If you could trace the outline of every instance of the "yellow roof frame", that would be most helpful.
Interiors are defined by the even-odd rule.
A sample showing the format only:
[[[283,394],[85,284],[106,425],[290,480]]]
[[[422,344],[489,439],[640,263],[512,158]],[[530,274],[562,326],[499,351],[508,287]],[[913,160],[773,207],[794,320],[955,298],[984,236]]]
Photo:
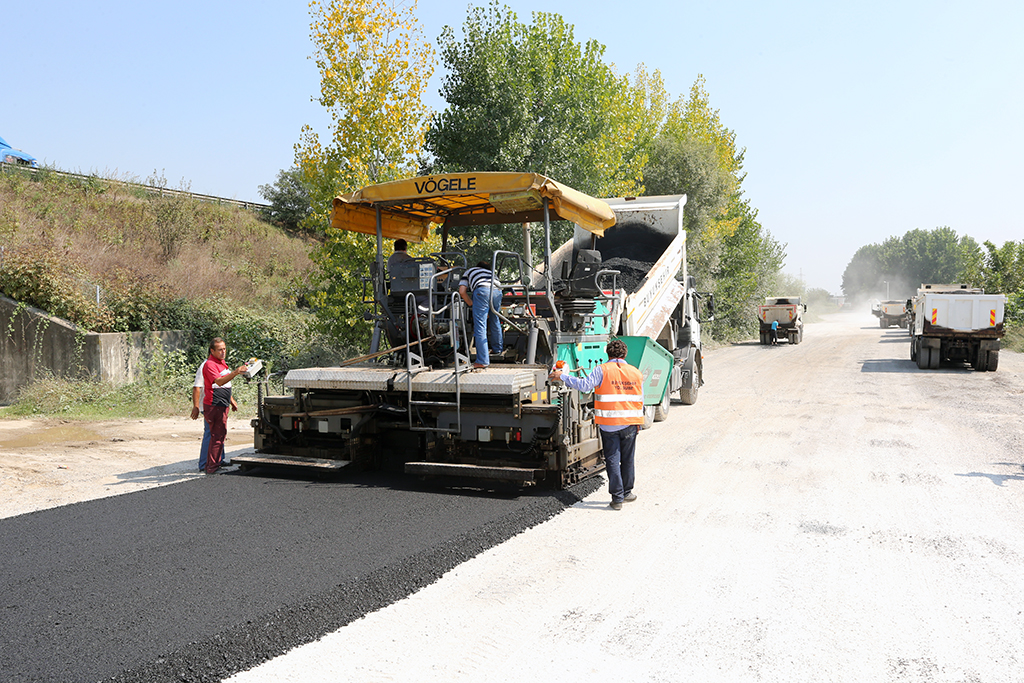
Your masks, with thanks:
[[[615,224],[615,214],[605,201],[589,196],[538,174],[501,172],[479,172],[433,175],[372,185],[352,193],[334,198],[330,224],[335,228],[375,235],[377,231],[376,209],[380,209],[383,238],[421,242],[428,236],[431,224],[452,226],[483,225],[543,221],[543,199],[548,198],[551,218],[568,220],[599,236]]]

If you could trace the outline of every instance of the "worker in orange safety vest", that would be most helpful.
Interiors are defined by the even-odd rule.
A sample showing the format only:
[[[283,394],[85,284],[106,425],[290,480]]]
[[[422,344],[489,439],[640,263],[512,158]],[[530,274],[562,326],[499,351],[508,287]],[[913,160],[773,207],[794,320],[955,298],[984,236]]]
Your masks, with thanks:
[[[625,362],[627,350],[626,343],[613,338],[605,347],[609,362],[598,366],[583,379],[565,375],[558,367],[550,373],[549,379],[564,382],[566,386],[584,393],[595,392],[594,402],[595,420],[601,431],[609,489],[612,498],[610,508],[621,511],[623,502],[634,502],[637,498],[633,490],[635,475],[635,447],[639,426],[644,424],[643,377],[641,371]]]

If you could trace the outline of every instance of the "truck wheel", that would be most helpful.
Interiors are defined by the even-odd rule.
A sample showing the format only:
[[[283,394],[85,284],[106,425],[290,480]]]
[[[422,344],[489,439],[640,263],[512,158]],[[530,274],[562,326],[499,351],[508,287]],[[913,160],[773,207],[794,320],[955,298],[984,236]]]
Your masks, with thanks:
[[[888,325],[885,319],[881,318],[879,320],[879,327],[884,329],[888,327]]]
[[[686,405],[692,405],[696,403],[698,396],[698,392],[702,377],[702,371],[701,366],[698,362],[694,368],[693,386],[689,389],[681,386],[679,393],[681,402]]]
[[[759,338],[760,342],[761,345],[765,345],[768,343],[766,334],[763,330],[758,334],[760,334]]]
[[[935,347],[929,349],[929,358],[928,369],[938,369],[940,365],[941,353],[941,348],[933,348]]]
[[[650,428],[653,425],[655,408],[654,406],[650,406],[644,405],[644,423],[642,428],[645,430]]]
[[[667,419],[671,403],[671,398],[670,393],[666,391],[662,402],[654,408],[653,422],[661,422]]]
[[[910,361],[917,361],[918,356],[917,343],[916,339],[912,338],[910,345]]]
[[[923,370],[928,369],[930,362],[931,348],[920,346],[917,351],[917,356],[916,360],[918,368]]]
[[[999,355],[999,349],[988,351],[987,356],[986,370],[992,372],[996,371],[998,367]]]

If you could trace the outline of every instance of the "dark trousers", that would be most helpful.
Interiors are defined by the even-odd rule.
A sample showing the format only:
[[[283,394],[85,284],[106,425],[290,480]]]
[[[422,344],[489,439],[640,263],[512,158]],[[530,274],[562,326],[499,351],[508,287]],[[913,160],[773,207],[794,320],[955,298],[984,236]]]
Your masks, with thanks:
[[[611,432],[602,430],[601,433],[610,493],[614,502],[621,502],[633,489],[635,474],[635,448],[638,431],[638,425],[629,425],[620,430]]]
[[[205,406],[204,419],[209,425],[211,436],[205,471],[213,474],[221,465],[223,457],[224,445],[227,430],[228,406]]]

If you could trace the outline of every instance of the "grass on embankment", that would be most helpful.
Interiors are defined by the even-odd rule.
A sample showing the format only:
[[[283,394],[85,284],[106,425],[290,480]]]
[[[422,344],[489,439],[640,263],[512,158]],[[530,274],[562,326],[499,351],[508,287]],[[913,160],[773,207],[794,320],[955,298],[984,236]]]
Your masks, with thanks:
[[[267,360],[273,370],[324,363],[347,353],[310,330],[311,312],[304,307],[313,265],[308,256],[317,242],[265,222],[255,212],[233,206],[201,202],[186,196],[161,196],[150,189],[115,179],[66,177],[44,170],[34,174],[17,172],[0,174],[0,292],[95,332],[115,332],[158,329],[184,329],[192,331],[192,346],[182,353],[158,354],[139,372],[138,380],[120,388],[92,381],[67,380],[40,373],[11,406],[0,408],[0,417],[45,416],[79,419],[169,416],[188,413],[191,405],[191,388],[197,365],[206,357],[209,338],[220,335],[228,341],[228,363],[236,366],[252,355]],[[239,380],[233,384],[240,403],[255,406],[256,385]]]

